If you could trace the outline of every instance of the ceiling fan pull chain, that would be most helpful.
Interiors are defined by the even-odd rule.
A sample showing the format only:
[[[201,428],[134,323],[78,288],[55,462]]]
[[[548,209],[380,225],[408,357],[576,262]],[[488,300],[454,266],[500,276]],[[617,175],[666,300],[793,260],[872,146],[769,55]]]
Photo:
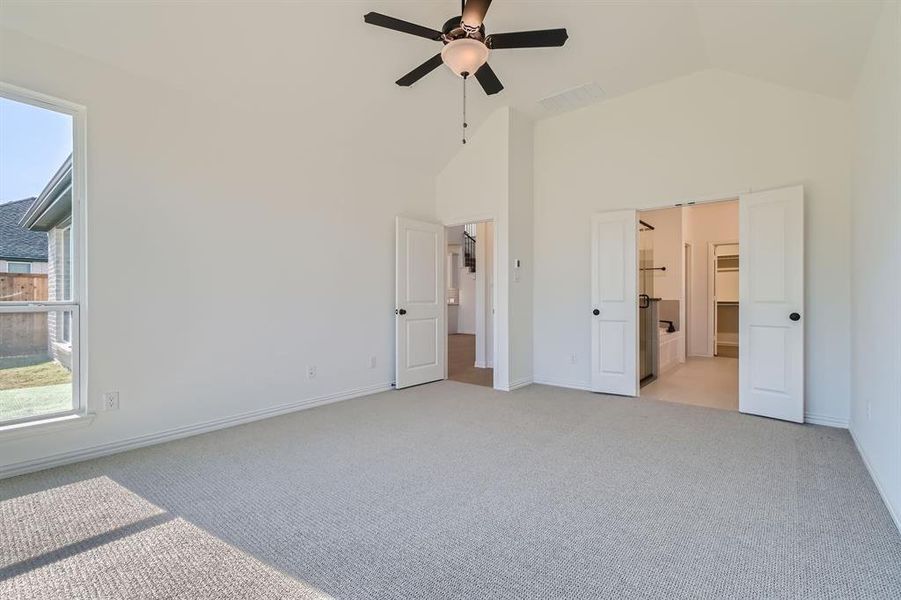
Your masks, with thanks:
[[[465,144],[467,143],[466,134],[466,129],[468,125],[466,119],[466,90],[468,77],[464,74],[463,81],[463,119],[462,126],[463,136],[462,143]]]

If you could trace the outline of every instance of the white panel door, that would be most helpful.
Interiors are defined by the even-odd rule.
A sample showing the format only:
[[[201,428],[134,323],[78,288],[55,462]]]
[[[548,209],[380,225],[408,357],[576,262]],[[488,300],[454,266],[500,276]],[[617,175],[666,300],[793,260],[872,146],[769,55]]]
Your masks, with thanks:
[[[804,231],[803,186],[796,186],[741,195],[739,202],[740,256],[739,280],[739,411],[796,422],[804,421]]]
[[[445,379],[446,332],[445,325],[445,233],[442,225],[417,221],[397,216],[396,221],[396,305],[395,312],[396,334],[396,387],[400,388]]]
[[[637,242],[637,213],[634,209],[596,214],[592,216],[591,253],[591,385],[592,391],[631,396],[638,394],[638,353]]]

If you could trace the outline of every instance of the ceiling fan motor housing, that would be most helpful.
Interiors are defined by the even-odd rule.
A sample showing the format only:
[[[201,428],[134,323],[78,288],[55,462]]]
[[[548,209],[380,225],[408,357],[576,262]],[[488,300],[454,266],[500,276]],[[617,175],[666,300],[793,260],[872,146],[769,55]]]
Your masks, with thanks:
[[[462,21],[462,16],[455,16],[447,20],[442,28],[442,41],[446,44],[454,40],[468,37],[485,43],[485,28],[483,23],[476,29],[472,29],[465,27]]]

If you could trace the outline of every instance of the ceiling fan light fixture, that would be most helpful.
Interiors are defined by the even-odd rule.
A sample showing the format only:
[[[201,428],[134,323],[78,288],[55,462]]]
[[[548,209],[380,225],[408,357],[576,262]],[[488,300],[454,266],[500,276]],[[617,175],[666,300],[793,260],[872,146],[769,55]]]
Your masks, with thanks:
[[[465,73],[472,76],[480,67],[486,63],[490,52],[489,48],[481,41],[470,38],[460,38],[447,43],[441,51],[442,60],[456,75],[461,76]]]

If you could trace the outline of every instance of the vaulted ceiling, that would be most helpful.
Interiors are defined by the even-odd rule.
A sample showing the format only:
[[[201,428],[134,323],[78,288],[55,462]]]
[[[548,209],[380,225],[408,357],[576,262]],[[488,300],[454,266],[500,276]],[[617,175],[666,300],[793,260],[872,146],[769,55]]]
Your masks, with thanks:
[[[458,146],[462,83],[443,67],[410,88],[397,87],[393,81],[440,50],[439,43],[366,25],[361,15],[372,10],[435,28],[460,11],[457,1],[338,1],[206,3],[104,2],[35,3],[8,0],[0,8],[0,26],[174,87],[257,106],[271,102],[291,105],[298,117],[331,121],[333,128],[349,128],[355,135],[409,146],[411,167],[437,169]],[[485,23],[490,33],[566,26],[571,37],[562,49],[496,50],[489,60],[507,89],[488,98],[473,84],[470,96],[470,121],[476,124],[496,106],[513,105],[539,118],[546,115],[537,100],[588,82],[598,83],[608,98],[707,68],[720,68],[820,94],[846,99],[851,94],[882,4],[878,1],[832,2],[759,1],[657,2],[528,1],[495,0]]]

